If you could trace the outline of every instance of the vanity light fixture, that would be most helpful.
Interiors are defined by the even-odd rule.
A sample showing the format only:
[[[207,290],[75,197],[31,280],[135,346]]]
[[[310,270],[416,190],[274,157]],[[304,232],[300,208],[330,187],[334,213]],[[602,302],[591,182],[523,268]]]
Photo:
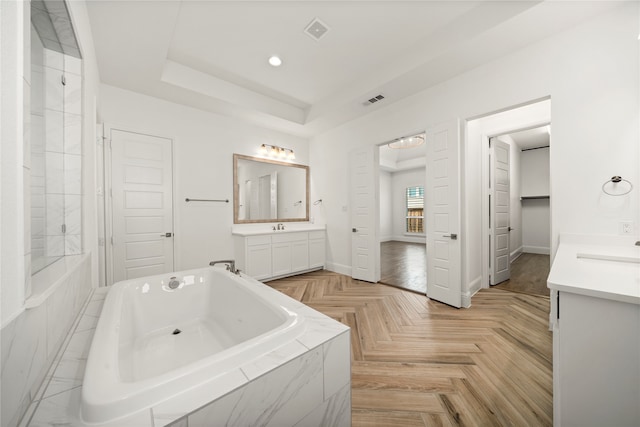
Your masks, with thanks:
[[[282,66],[282,59],[279,57],[275,55],[272,55],[268,60],[269,64],[274,67],[279,67],[281,64]]]
[[[266,156],[282,158],[282,159],[295,160],[295,155],[293,149],[267,144],[261,144],[259,149],[259,153]]]
[[[416,147],[424,143],[424,139],[425,139],[423,134],[419,134],[414,136],[404,137],[398,138],[394,140],[387,144],[389,148],[397,149],[412,148]]]

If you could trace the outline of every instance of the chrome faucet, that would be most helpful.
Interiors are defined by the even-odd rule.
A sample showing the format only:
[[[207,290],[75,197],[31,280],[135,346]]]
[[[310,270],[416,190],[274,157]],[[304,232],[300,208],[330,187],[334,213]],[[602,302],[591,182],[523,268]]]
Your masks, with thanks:
[[[238,275],[240,274],[240,270],[235,268],[235,260],[219,260],[215,261],[211,261],[208,265],[213,266],[220,263],[222,264],[226,264],[226,270],[231,272],[234,274]]]
[[[278,224],[277,225],[277,230],[285,230],[285,228],[284,224],[280,223]]]
[[[180,283],[178,280],[177,281],[175,276],[173,277],[171,277],[169,282],[168,287],[171,289],[175,289],[179,287]]]

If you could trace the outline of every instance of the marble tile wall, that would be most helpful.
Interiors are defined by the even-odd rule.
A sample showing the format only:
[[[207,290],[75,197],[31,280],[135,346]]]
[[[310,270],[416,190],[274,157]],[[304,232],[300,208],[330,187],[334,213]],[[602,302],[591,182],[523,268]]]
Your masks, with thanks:
[[[32,259],[46,256],[48,249],[57,254],[81,254],[80,174],[81,164],[81,61],[73,58],[67,60],[65,56],[45,48],[31,23],[31,1],[25,0],[19,3],[23,6],[23,139],[23,143],[24,249],[24,278],[25,300],[32,296]],[[1,396],[0,425],[11,427],[17,426],[40,386],[76,316],[91,290],[91,255],[78,256],[79,262],[58,281],[52,295],[41,304],[25,310],[2,327],[0,335],[0,380]],[[45,213],[49,196],[55,207],[53,216],[62,222],[70,220],[71,232],[68,240],[48,222]],[[60,76],[65,66],[72,75],[70,87],[65,91],[60,85],[46,89],[46,81]],[[44,172],[48,166],[52,171],[53,180],[48,191]],[[62,187],[68,182],[74,192],[67,201]],[[70,156],[68,168],[64,166],[65,156]],[[52,235],[49,241],[47,234],[50,228]],[[63,103],[66,94],[70,102]],[[52,141],[47,146],[47,138]]]
[[[30,251],[25,254],[25,261],[28,260],[29,269],[26,275],[30,282],[31,274],[31,258],[44,258],[46,245],[45,218],[45,211],[46,203],[44,170],[45,172],[45,139],[44,102],[44,49],[35,29],[29,22],[30,13],[25,10],[26,24],[28,23],[29,32],[28,37],[25,33],[25,64],[29,63],[29,68],[25,68],[24,77],[29,79],[30,85],[29,97],[25,96],[25,108],[28,104],[29,114],[25,114],[25,129],[29,127],[29,147],[24,146],[24,156],[29,158],[29,165],[27,169],[30,181],[24,183],[25,215],[29,216],[29,220],[25,222],[25,239],[27,234],[30,236],[29,243]],[[25,290],[25,297],[29,297],[31,293],[30,285]],[[29,7],[30,2],[25,0],[25,8]],[[29,46],[27,51],[27,38]],[[26,52],[31,52],[27,56]]]
[[[81,60],[68,55],[63,55],[63,59],[65,74],[64,97],[63,132],[64,174],[64,187],[65,191],[64,208],[64,222],[66,226],[64,249],[65,255],[73,255],[82,253],[81,237],[82,233],[81,207],[82,191],[81,179],[82,175],[81,112],[82,78],[81,73],[82,67]]]
[[[188,415],[185,420],[188,427],[202,427],[215,425],[308,426],[318,427],[327,425],[347,427],[351,425],[350,382],[350,358],[349,333],[346,332],[306,352],[283,365],[256,378],[248,384]],[[186,423],[182,418],[179,422]],[[156,411],[154,415],[157,421]]]
[[[82,227],[81,214],[82,174],[81,125],[81,97],[82,91],[81,60],[46,48],[42,44],[33,30],[30,37],[35,38],[31,56],[34,65],[31,70],[31,78],[34,83],[34,90],[31,95],[30,121],[33,125],[33,132],[31,180],[29,199],[31,203],[32,214],[29,222],[33,231],[33,240],[31,254],[35,257],[57,257],[82,253],[81,235]],[[66,230],[61,229],[64,223]]]
[[[1,330],[0,384],[2,397],[1,426],[15,427],[28,407],[36,397],[36,393],[43,382],[46,372],[55,359],[77,315],[91,292],[91,257],[89,253],[81,256],[75,268],[63,277],[55,292],[41,305],[26,310]]]

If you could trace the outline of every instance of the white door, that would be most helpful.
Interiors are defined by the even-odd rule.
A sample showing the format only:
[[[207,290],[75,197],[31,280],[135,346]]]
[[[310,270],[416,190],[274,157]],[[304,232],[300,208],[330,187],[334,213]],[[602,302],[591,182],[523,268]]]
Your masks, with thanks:
[[[427,129],[426,135],[427,153],[427,186],[425,190],[427,257],[427,297],[455,307],[461,307],[461,252],[460,187],[459,176],[460,166],[459,143],[459,123],[457,119]]]
[[[172,141],[169,139],[114,129],[110,129],[111,155],[111,178],[113,238],[112,250],[113,256],[113,282],[145,276],[165,273],[173,271],[173,247],[172,172]]]
[[[379,161],[379,151],[377,146],[372,146],[350,152],[350,197],[352,236],[352,278],[375,283],[380,279],[380,252],[378,236],[378,190],[379,182],[377,165]]]
[[[510,161],[510,145],[492,137],[490,141],[490,237],[491,252],[490,264],[490,284],[494,285],[510,279]]]

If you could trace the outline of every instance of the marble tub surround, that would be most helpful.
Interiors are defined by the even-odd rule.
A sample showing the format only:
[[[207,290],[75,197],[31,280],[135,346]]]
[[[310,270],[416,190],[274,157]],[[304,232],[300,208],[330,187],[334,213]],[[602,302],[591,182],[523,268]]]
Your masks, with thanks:
[[[91,291],[90,253],[78,257],[77,262],[67,271],[56,279],[49,275],[53,270],[49,268],[42,271],[37,280],[34,279],[36,297],[28,302],[24,311],[2,328],[1,337],[2,342],[1,371],[2,416],[1,425],[11,427],[16,426],[31,403],[38,398],[38,390],[46,377],[47,371],[54,361],[77,315],[83,307]],[[39,294],[39,279],[53,280],[56,284],[44,294]]]
[[[272,351],[182,393],[128,417],[108,423],[103,426],[143,426],[155,427],[167,425],[177,426],[220,425],[252,425],[349,426],[351,422],[350,387],[350,347],[349,328],[284,295],[279,292],[251,279],[257,293],[308,317],[309,327],[303,335],[276,348]],[[94,320],[91,314],[99,312],[103,301],[97,291],[92,297],[53,373],[46,389],[41,390],[39,405],[33,407],[33,417],[23,426],[84,425],[80,418],[81,382],[83,377],[80,373],[84,352],[88,350],[94,330]]]
[[[346,331],[332,339],[283,363],[274,354],[267,356],[273,364],[280,363],[277,368],[269,370],[231,392],[191,413],[183,415],[170,426],[186,425],[193,427],[220,425],[238,426],[253,425],[286,426],[342,426],[346,427],[351,425],[350,380],[350,333]],[[167,425],[166,420],[181,414],[172,407],[160,407],[153,410],[155,425]],[[243,374],[251,371],[261,364],[259,360],[252,366],[244,366],[240,368]],[[281,357],[285,360],[291,358],[283,350]],[[172,414],[169,418],[164,415]]]

